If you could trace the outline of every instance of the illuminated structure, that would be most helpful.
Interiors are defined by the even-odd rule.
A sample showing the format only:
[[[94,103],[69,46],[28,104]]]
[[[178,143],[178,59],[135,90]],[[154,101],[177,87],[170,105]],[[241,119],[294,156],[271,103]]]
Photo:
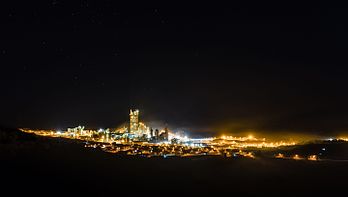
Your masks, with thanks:
[[[129,132],[130,134],[134,134],[137,133],[139,126],[139,110],[133,110],[135,111],[130,110],[130,123]]]
[[[79,127],[71,128],[67,128],[68,133],[73,133],[77,135],[81,135],[84,131],[84,128],[86,127],[82,126],[77,126]]]
[[[150,129],[144,123],[139,121],[139,110],[135,109],[137,110],[130,110],[130,112],[129,133],[130,134],[128,137],[137,139],[142,141],[147,139],[150,138]]]
[[[69,128],[65,131],[20,129],[24,132],[29,133],[33,133],[37,135],[52,137],[57,137],[82,140],[86,143],[85,147],[95,147],[99,146],[105,151],[113,153],[125,153],[128,155],[141,155],[150,157],[153,156],[166,156],[171,155],[184,157],[189,156],[216,155],[222,155],[229,157],[236,155],[245,157],[254,158],[253,152],[248,151],[248,148],[273,148],[283,146],[294,146],[295,142],[274,141],[269,142],[264,138],[257,138],[253,136],[241,137],[227,136],[204,138],[190,138],[183,132],[172,132],[166,127],[163,129],[151,128],[139,120],[139,110],[130,110],[130,114],[129,127],[126,126],[112,130],[108,129],[91,130],[87,130],[82,125],[74,128]],[[296,154],[293,158],[297,160],[305,159]],[[310,156],[307,160],[317,160],[317,156]],[[275,158],[284,158],[284,155],[280,154]]]
[[[79,127],[71,128],[67,128],[67,132],[64,134],[68,135],[72,135],[71,136],[76,138],[83,137],[91,137],[93,133],[93,131],[89,130],[85,130],[85,127],[83,126],[77,126]]]
[[[147,127],[144,123],[140,122],[139,123],[138,132],[138,136],[140,137],[149,138],[150,136],[150,131],[149,127]]]

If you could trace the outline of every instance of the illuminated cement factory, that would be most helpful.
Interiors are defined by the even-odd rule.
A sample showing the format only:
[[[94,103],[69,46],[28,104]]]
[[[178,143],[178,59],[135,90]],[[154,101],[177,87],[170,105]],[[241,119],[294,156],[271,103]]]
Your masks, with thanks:
[[[155,129],[146,125],[145,123],[139,121],[139,110],[130,110],[130,115],[129,126],[115,129],[110,129],[88,130],[84,126],[80,126],[73,128],[69,128],[65,131],[20,129],[21,131],[43,136],[65,138],[79,140],[85,143],[85,147],[100,148],[105,152],[128,155],[136,155],[148,157],[157,156],[167,157],[172,156],[178,156],[182,157],[191,156],[209,156],[239,157],[237,156],[254,158],[253,152],[247,150],[251,148],[257,149],[266,148],[274,148],[282,146],[293,146],[296,142],[286,142],[282,141],[276,142],[268,142],[265,138],[259,139],[252,136],[242,137],[225,136],[195,139],[170,131],[167,127],[162,129]],[[281,158],[281,155],[277,155],[276,158]]]

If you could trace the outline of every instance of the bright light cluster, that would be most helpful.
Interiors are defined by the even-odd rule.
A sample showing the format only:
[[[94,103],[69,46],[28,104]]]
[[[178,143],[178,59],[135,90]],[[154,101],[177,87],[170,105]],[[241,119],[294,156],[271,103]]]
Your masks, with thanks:
[[[23,132],[32,133],[43,136],[54,137],[58,137],[72,139],[77,139],[85,142],[87,147],[100,148],[106,152],[115,153],[126,153],[127,155],[166,156],[190,156],[213,155],[223,155],[227,157],[238,156],[253,158],[256,156],[251,152],[244,152],[244,149],[251,147],[254,148],[270,148],[282,146],[290,146],[295,145],[295,142],[269,142],[264,138],[257,138],[251,135],[244,137],[237,137],[224,135],[220,137],[200,138],[190,138],[183,132],[171,132],[167,127],[163,129],[154,129],[139,121],[139,110],[130,110],[129,117],[129,126],[115,129],[105,129],[101,128],[97,130],[85,129],[84,125],[73,128],[68,128],[64,131],[60,130],[41,130],[21,129]]]
[[[296,144],[294,141],[289,141],[287,142],[283,141],[279,141],[269,142],[264,138],[257,138],[251,135],[250,135],[246,137],[240,137],[228,136],[224,135],[219,138],[214,138],[213,143],[216,145],[229,145],[230,148],[246,148],[250,147],[261,148],[271,148],[283,146],[292,146]]]
[[[105,152],[130,155],[139,155],[148,157],[157,156],[161,156],[165,157],[172,156],[179,156],[183,157],[194,156],[216,156],[218,155],[228,157],[242,157],[255,158],[254,152],[245,151],[243,150],[250,147],[255,148],[264,148],[295,145],[295,142],[269,142],[264,138],[259,139],[252,136],[242,137],[224,136],[217,138],[218,137],[202,138],[190,138],[182,132],[176,133],[172,132],[168,132],[168,139],[160,141],[152,141],[145,137],[142,141],[138,138],[128,134],[125,129],[117,129],[113,131],[109,129],[87,130],[82,125],[74,128],[70,128],[64,131],[20,129],[24,132],[31,133],[38,135],[52,137],[57,137],[81,140],[85,142],[85,147],[92,148],[100,148]],[[122,130],[122,134],[118,132]],[[280,156],[276,158],[282,158]]]

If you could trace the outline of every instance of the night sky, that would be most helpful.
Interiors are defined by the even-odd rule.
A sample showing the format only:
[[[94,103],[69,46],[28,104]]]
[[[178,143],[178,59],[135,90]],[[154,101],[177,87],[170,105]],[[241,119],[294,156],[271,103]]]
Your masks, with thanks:
[[[94,128],[116,127],[128,121],[129,108],[140,108],[142,120],[169,125],[172,129],[181,128],[193,132],[238,132],[250,130],[279,134],[283,131],[299,133],[329,135],[348,131],[348,86],[347,49],[348,44],[347,9],[344,5],[330,5],[325,2],[316,1],[310,4],[271,4],[246,2],[233,4],[179,4],[175,2],[164,4],[154,4],[123,1],[101,0],[66,1],[60,0],[40,1],[15,1],[1,2],[0,64],[1,68],[0,124],[15,127],[50,128],[56,129],[82,125]]]

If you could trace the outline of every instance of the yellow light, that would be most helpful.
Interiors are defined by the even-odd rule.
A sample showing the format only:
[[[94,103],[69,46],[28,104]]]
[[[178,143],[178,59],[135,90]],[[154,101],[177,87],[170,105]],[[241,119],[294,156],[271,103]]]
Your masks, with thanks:
[[[293,157],[293,159],[298,160],[303,159],[297,154],[296,153]]]
[[[284,158],[284,155],[280,153],[279,153],[274,157],[279,158]]]
[[[319,160],[318,159],[317,155],[310,155],[308,158],[308,160],[315,161]]]
[[[346,141],[348,141],[348,138],[339,138],[339,140]]]

